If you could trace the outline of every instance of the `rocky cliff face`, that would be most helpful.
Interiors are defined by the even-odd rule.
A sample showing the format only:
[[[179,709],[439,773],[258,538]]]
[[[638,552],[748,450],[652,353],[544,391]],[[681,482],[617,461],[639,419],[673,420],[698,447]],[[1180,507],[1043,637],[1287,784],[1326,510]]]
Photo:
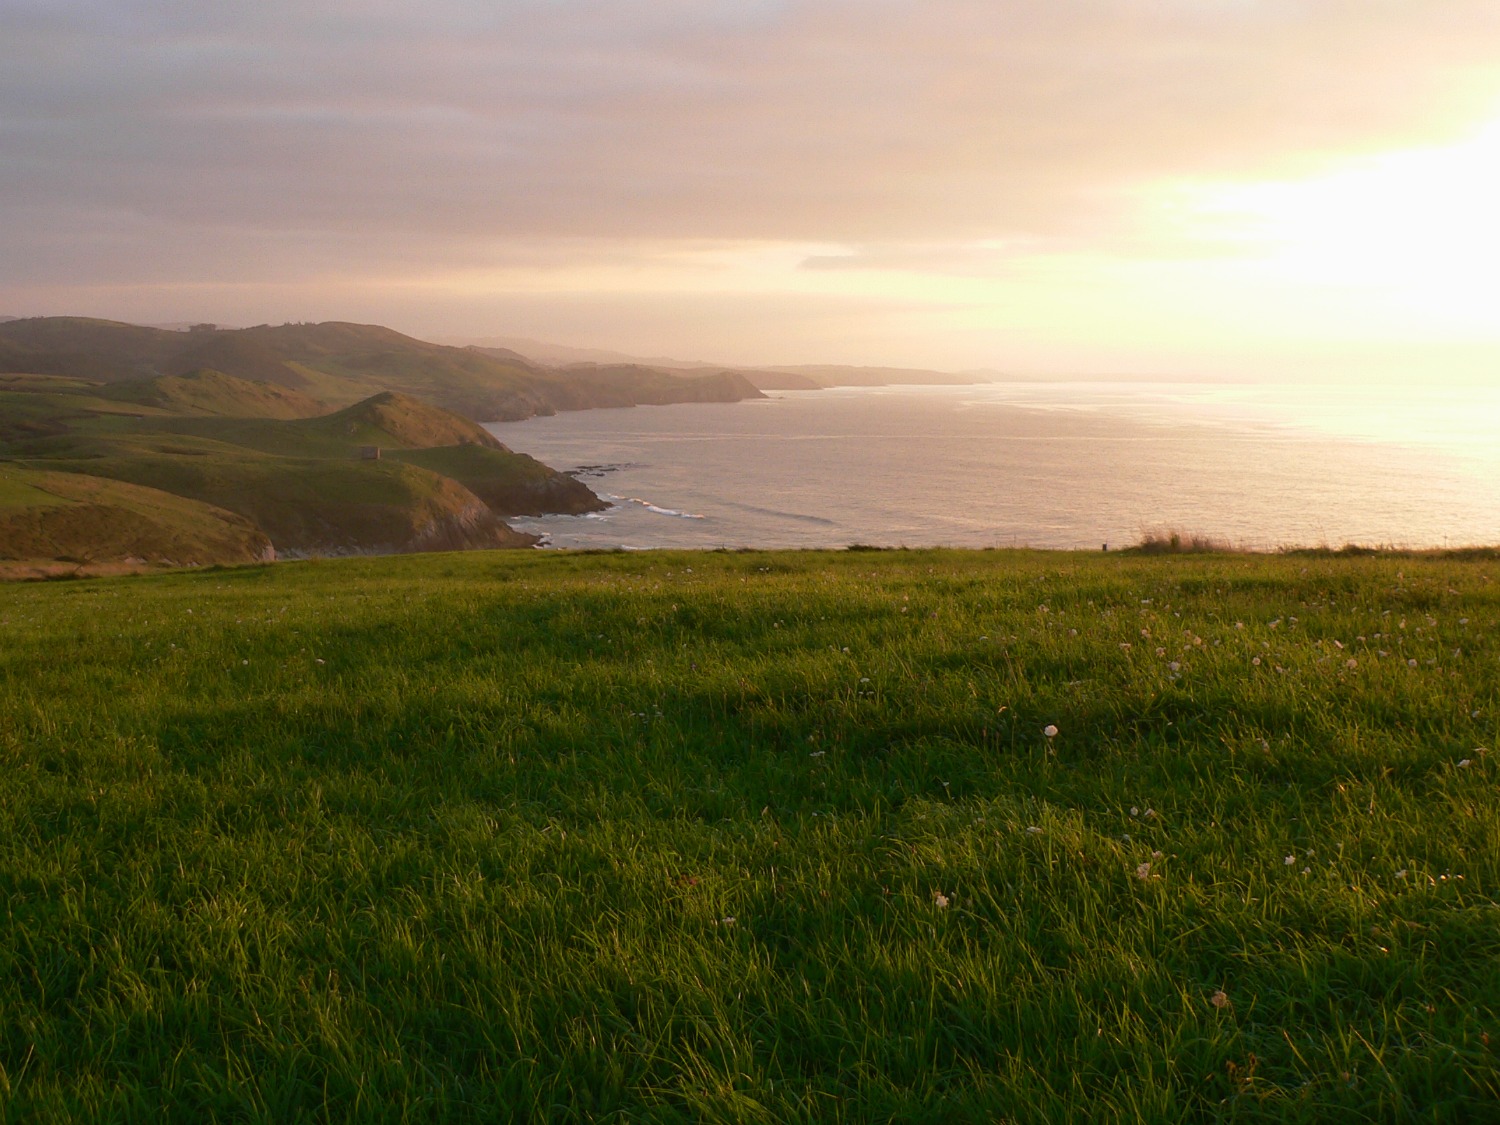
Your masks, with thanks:
[[[469,487],[499,516],[538,516],[552,514],[576,515],[606,510],[609,506],[584,484],[563,474],[547,477],[536,477],[504,483],[471,483]]]
[[[459,510],[434,518],[417,530],[413,537],[404,544],[392,545],[389,553],[478,549],[531,547],[540,541],[540,537],[516,531],[500,520],[484,502],[477,500]]]

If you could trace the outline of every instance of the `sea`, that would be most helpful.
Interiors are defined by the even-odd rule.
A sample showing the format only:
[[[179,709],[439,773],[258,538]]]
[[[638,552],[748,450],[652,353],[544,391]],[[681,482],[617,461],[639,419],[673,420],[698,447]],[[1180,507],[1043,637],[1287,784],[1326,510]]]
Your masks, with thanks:
[[[1248,549],[1358,545],[1421,548],[1500,544],[1500,388],[1057,380],[948,386],[894,386],[770,392],[764,400],[581,411],[487,427],[506,445],[579,477],[612,505],[605,513],[512,520],[556,548],[817,548],[855,545],[1069,548],[1124,547],[1152,534],[1202,535]]]

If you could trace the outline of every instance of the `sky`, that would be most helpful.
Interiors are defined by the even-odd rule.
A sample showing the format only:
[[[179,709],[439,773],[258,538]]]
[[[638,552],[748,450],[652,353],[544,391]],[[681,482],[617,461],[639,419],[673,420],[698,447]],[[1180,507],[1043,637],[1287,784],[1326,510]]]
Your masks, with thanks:
[[[140,323],[354,319],[443,340],[506,336],[728,363],[858,363],[1023,372],[1500,382],[1500,3],[1495,0],[740,0],[0,0],[0,315],[96,315]]]

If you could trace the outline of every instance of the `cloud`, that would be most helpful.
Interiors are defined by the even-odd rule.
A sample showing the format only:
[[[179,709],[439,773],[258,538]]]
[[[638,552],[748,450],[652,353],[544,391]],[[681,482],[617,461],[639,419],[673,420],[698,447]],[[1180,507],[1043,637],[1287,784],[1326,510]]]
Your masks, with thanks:
[[[525,264],[538,269],[659,251],[679,241],[768,242],[854,248],[805,255],[807,269],[906,268],[973,273],[1002,270],[1009,248],[1123,246],[1132,236],[1141,185],[1165,180],[1272,176],[1313,169],[1341,154],[1443,138],[1492,109],[1500,86],[1500,8],[1490,0],[1258,0],[479,0],[271,0],[251,5],[159,0],[2,0],[0,21],[0,296],[22,300],[29,285],[373,282],[385,277]]]

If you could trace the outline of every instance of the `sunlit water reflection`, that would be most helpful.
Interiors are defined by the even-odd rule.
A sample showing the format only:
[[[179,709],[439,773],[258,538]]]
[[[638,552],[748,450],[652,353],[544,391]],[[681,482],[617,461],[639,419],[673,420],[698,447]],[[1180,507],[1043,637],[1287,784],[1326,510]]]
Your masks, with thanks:
[[[587,411],[488,427],[506,444],[563,470],[595,465],[582,478],[615,506],[601,515],[513,521],[563,547],[820,547],[846,544],[1077,547],[1128,544],[1147,530],[1175,528],[1257,547],[1356,543],[1431,546],[1500,542],[1500,390],[1477,388],[1399,392],[1382,388],[1161,383],[1013,382],[957,387],[842,388],[811,392],[778,392],[766,401]]]

